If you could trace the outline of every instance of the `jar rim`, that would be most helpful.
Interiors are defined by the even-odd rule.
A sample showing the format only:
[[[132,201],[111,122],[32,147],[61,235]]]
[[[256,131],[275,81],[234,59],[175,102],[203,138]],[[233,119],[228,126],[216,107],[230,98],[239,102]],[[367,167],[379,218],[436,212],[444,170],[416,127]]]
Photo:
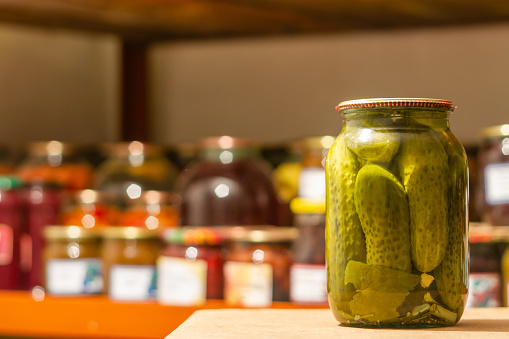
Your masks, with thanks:
[[[221,244],[224,240],[224,236],[222,232],[218,229],[214,229],[211,227],[206,227],[184,226],[186,227],[171,228],[165,229],[161,234],[164,241],[169,244],[196,245],[217,245]]]
[[[429,108],[444,109],[452,112],[457,107],[451,101],[442,99],[426,98],[372,98],[368,99],[363,99],[349,100],[341,102],[335,107],[338,112],[343,112],[350,109],[373,108],[395,108],[402,107],[409,108],[413,107],[420,108]]]
[[[100,234],[97,229],[88,229],[81,226],[72,225],[70,226],[52,225],[44,227],[43,232],[44,239],[53,240],[78,239],[96,239],[100,238]]]
[[[160,237],[160,230],[150,230],[146,228],[133,226],[108,226],[100,229],[102,234],[103,238],[108,239],[156,239]]]
[[[299,234],[299,230],[294,227],[286,227],[265,225],[263,226],[236,226],[229,229],[224,228],[223,231],[226,231],[225,238],[230,241],[237,242],[264,243],[287,242],[291,242],[298,238]]]

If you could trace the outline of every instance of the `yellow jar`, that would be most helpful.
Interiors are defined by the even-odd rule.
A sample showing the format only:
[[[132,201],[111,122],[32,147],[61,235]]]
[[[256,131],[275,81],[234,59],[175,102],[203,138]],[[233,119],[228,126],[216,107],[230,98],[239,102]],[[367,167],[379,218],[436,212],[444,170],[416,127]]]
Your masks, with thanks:
[[[159,232],[149,230],[144,228],[136,227],[108,227],[103,229],[102,259],[104,270],[104,275],[105,289],[111,298],[117,300],[130,300],[141,301],[155,298],[156,288],[156,263],[160,247]]]
[[[44,267],[42,281],[48,293],[58,295],[79,295],[98,294],[103,292],[102,267],[99,246],[100,236],[98,232],[77,226],[49,226],[44,229],[43,233],[46,243],[43,253],[43,263]]]

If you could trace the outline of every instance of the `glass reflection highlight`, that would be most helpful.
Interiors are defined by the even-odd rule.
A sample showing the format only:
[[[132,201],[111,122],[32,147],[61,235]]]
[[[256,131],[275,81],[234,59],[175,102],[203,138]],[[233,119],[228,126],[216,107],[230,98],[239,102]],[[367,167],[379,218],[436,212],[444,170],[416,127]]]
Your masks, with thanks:
[[[214,192],[218,198],[224,198],[228,196],[230,192],[230,189],[228,185],[224,184],[220,184],[215,187]]]

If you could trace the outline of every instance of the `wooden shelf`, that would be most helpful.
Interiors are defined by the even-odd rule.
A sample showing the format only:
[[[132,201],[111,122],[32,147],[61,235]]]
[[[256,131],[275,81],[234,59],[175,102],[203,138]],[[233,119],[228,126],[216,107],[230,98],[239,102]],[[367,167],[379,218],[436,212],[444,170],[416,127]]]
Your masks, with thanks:
[[[18,23],[70,28],[91,31],[115,33],[125,38],[153,40],[184,38],[200,38],[260,35],[342,32],[356,30],[395,29],[415,27],[461,25],[509,21],[509,3],[497,0],[487,0],[483,1],[469,0],[460,1],[452,0],[369,0],[347,1],[319,0],[196,0],[189,1],[173,0],[86,0],[80,1],[58,0],[0,0],[0,21]]]
[[[133,303],[113,302],[107,296],[75,297],[55,297],[47,296],[41,301],[36,301],[28,291],[0,291],[0,298],[0,336],[15,336],[45,338],[141,338],[145,339],[156,338],[163,338],[174,330],[194,312],[199,309],[213,309],[230,308],[223,301],[213,300],[200,307],[177,307],[160,305],[155,302]],[[313,306],[297,305],[289,303],[274,303],[272,307],[282,309],[291,308],[327,308],[327,306]]]

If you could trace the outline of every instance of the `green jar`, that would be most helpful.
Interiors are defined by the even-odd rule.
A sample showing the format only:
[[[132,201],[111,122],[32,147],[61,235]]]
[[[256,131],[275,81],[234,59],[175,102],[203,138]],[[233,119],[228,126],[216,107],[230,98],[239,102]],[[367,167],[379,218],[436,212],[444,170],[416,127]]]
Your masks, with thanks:
[[[329,304],[334,315],[341,325],[365,327],[433,327],[453,325],[459,321],[465,307],[468,287],[468,170],[464,148],[449,129],[449,117],[455,107],[449,100],[386,98],[345,101],[339,104],[336,109],[343,115],[343,129],[328,152],[326,163],[326,254],[328,285],[327,289]]]

